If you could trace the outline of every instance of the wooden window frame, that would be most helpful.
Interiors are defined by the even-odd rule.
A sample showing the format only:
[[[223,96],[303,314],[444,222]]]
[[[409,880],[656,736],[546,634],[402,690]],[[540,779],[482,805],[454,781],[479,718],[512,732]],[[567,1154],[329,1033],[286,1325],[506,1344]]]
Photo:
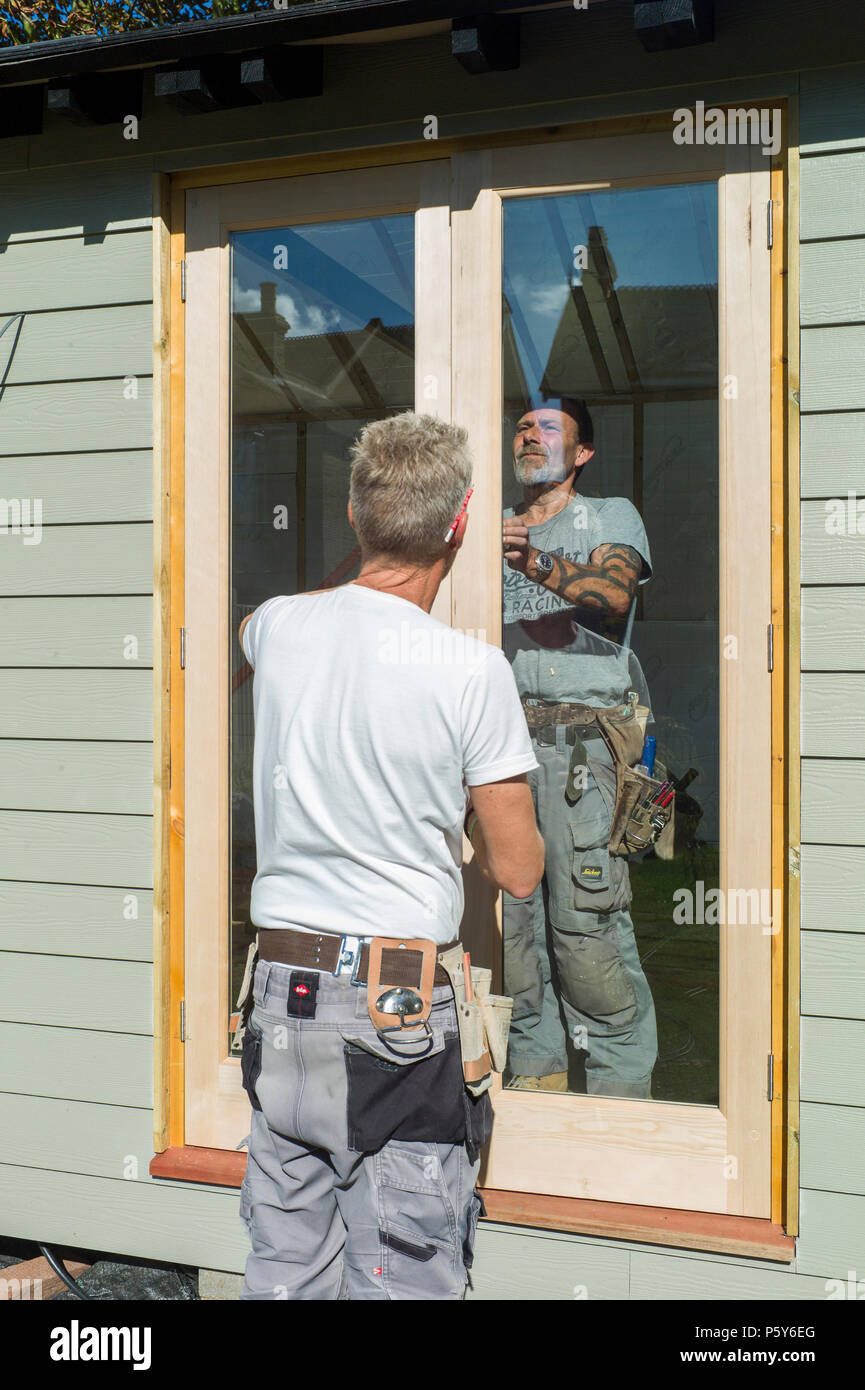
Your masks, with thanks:
[[[154,1175],[191,1176],[190,1161],[199,1181],[215,1181],[206,1154],[223,1154],[216,1170],[238,1177],[226,1151],[186,1143],[182,1089],[177,1084],[185,1064],[178,1026],[183,987],[182,929],[184,826],[181,727],[184,673],[179,670],[177,639],[184,612],[182,534],[183,510],[183,317],[178,270],[185,253],[184,201],[187,189],[321,172],[447,157],[454,158],[453,236],[465,240],[465,256],[454,261],[469,268],[480,253],[479,219],[488,219],[503,188],[494,188],[493,167],[530,145],[533,169],[543,168],[561,141],[608,135],[614,139],[653,129],[670,138],[670,115],[633,120],[627,119],[547,132],[438,143],[435,151],[421,145],[194,171],[157,183],[164,213],[156,222],[159,305],[171,311],[160,310],[162,360],[157,397],[169,426],[162,431],[157,487],[162,521],[157,548],[157,626],[163,658],[157,676],[163,732],[171,732],[172,785],[164,786],[164,736],[156,758],[162,793],[157,820],[157,1091]],[[669,1208],[659,1220],[657,1208],[487,1188],[489,1216],[508,1222],[619,1235],[632,1231],[631,1238],[696,1248],[732,1249],[776,1259],[792,1259],[792,1240],[782,1230],[786,1207],[787,1228],[795,1231],[796,1174],[787,1143],[795,1118],[795,1096],[785,1111],[782,1087],[786,1055],[796,1055],[792,1034],[798,1003],[784,996],[786,920],[772,940],[772,1032],[776,1087],[772,1110],[772,1209],[769,1219]],[[771,257],[771,343],[765,369],[771,370],[772,618],[776,625],[776,663],[772,678],[773,885],[786,880],[786,846],[791,838],[786,794],[787,728],[784,703],[787,643],[777,639],[789,629],[790,613],[785,601],[785,533],[789,503],[785,462],[785,277],[787,272],[783,212],[787,141],[769,173],[775,216],[775,242]],[[452,594],[439,594],[438,613],[460,627],[485,628],[491,641],[500,624],[500,609],[479,612],[456,585]],[[470,563],[500,564],[497,514],[487,511],[487,524],[470,527]],[[476,388],[455,377],[452,403],[440,398],[438,410],[459,420],[470,390],[474,434],[478,427]],[[467,911],[485,907],[487,925],[496,915],[485,886],[468,872]],[[500,386],[487,399],[489,438],[498,442],[501,415],[496,413]],[[453,332],[457,333],[466,307],[455,284]],[[535,191],[553,192],[560,184],[535,177]],[[486,165],[483,195],[467,195]],[[501,478],[498,456],[487,480],[494,488]],[[626,1102],[651,1106],[655,1118],[664,1102]],[[543,1097],[556,1104],[585,1098]],[[533,186],[523,180],[517,187],[522,195]],[[666,182],[683,182],[680,168]],[[714,1220],[718,1244],[711,1243]],[[664,181],[647,175],[646,184]]]

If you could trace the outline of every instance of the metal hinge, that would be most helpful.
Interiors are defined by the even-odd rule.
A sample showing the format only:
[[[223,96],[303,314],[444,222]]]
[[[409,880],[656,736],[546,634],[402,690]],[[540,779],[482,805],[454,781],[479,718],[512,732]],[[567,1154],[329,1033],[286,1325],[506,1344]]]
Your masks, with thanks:
[[[768,1057],[767,1086],[767,1099],[771,1102],[774,1097],[774,1056],[770,1053]]]
[[[186,662],[186,636],[185,627],[180,627],[180,668],[185,670]]]
[[[767,249],[772,249],[773,245],[773,200],[769,200],[767,207]]]
[[[180,1038],[181,1042],[185,1042],[186,1038],[186,1025],[185,1004],[185,1000],[180,1000]]]
[[[181,284],[180,282],[181,294],[181,302],[186,302],[186,263],[185,259],[180,262]]]
[[[774,629],[773,624],[769,624],[767,628],[767,659],[768,671],[771,673],[774,667]]]

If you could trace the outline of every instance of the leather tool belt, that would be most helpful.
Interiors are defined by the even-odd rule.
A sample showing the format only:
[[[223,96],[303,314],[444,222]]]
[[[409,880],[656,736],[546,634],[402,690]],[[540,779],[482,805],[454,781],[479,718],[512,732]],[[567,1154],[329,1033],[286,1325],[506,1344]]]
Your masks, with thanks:
[[[647,806],[648,799],[660,792],[665,774],[662,763],[656,761],[656,770],[662,775],[650,778],[636,768],[642,749],[645,725],[638,717],[641,707],[629,703],[606,707],[596,707],[574,702],[554,702],[530,703],[525,695],[521,700],[528,727],[536,741],[555,744],[555,727],[566,725],[565,740],[573,746],[565,794],[573,805],[581,796],[575,773],[583,763],[599,778],[610,777],[613,783],[607,790],[613,805],[608,847],[611,854],[624,857],[645,850],[667,832],[663,857],[668,857],[674,831],[674,799],[664,808]],[[612,758],[613,770],[608,775],[602,763],[588,755],[580,734],[601,734]]]
[[[528,702],[528,697],[522,696],[521,701],[529,728],[560,724],[590,723],[595,721],[597,707],[568,702],[533,704]],[[623,715],[631,708],[627,705],[611,707],[607,712],[611,714],[618,712]]]
[[[337,976],[350,972],[351,983],[358,985],[367,985],[369,976],[370,942],[382,938],[342,936],[332,933],[317,933],[275,928],[259,928],[258,933],[258,958],[302,969],[320,970]],[[407,949],[388,953],[388,983],[392,986],[416,987],[421,971],[421,951]],[[441,965],[437,963],[434,978],[434,985],[447,985],[451,978]],[[455,942],[437,948],[437,955],[447,951]]]

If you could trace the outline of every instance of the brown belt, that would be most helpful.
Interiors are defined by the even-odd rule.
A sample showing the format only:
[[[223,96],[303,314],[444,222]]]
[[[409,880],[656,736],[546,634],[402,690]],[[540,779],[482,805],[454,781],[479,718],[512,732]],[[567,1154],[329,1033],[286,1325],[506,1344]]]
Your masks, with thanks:
[[[527,697],[521,697],[524,713],[530,729],[559,724],[567,725],[580,724],[591,724],[597,722],[598,707],[590,706],[572,702],[548,703],[541,705],[527,704]],[[631,711],[628,704],[601,708],[602,713],[613,720],[622,719]]]
[[[258,957],[262,960],[272,961],[301,969],[311,969],[334,974],[341,957],[346,967],[352,965],[351,978],[354,983],[366,985],[368,978],[369,942],[361,944],[359,964],[344,957],[351,952],[350,939],[331,933],[302,932],[291,929],[261,928],[258,933]],[[388,953],[387,981],[394,986],[414,987],[420,982],[422,958],[421,951],[397,948]],[[442,966],[437,963],[434,980],[435,985],[450,984],[450,978]],[[452,941],[438,949],[440,954],[451,948],[457,941]]]

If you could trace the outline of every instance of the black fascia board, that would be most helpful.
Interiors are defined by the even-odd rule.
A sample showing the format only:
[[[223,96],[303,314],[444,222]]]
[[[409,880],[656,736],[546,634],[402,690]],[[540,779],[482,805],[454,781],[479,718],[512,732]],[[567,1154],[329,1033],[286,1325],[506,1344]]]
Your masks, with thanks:
[[[383,29],[416,25],[471,15],[549,7],[551,0],[313,0],[283,9],[268,8],[256,12],[107,35],[87,35],[0,47],[0,86],[48,80],[88,72],[151,65],[207,55]]]

